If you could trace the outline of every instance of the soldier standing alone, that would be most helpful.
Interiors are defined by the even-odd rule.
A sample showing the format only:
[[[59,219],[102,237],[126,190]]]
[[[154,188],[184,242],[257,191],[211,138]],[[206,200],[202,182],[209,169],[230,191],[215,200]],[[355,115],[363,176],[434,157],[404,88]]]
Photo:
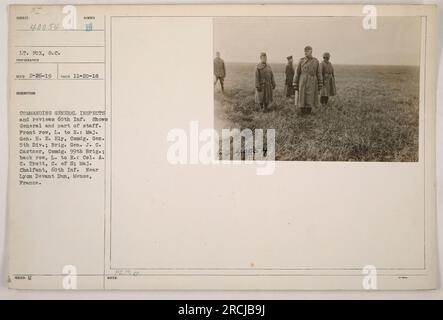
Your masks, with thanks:
[[[214,73],[215,79],[214,86],[216,85],[219,80],[220,83],[222,92],[224,92],[224,79],[226,76],[226,70],[224,60],[220,58],[220,52],[216,52],[216,57],[214,60]]]

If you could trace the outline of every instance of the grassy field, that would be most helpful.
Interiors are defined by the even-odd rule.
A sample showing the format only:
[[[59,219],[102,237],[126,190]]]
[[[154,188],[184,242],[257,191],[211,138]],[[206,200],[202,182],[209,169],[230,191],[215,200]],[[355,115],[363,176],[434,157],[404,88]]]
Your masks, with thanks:
[[[277,85],[274,95],[274,101],[269,112],[263,113],[254,102],[254,76],[255,64],[227,64],[227,77],[225,81],[225,95],[221,93],[219,85],[215,88],[215,128],[262,129],[274,128],[276,132],[276,160],[367,161],[418,161],[419,89],[419,68],[399,66],[361,66],[335,65],[337,96],[330,98],[328,107],[315,109],[311,115],[301,115],[296,111],[293,99],[284,98],[284,65],[271,64]]]

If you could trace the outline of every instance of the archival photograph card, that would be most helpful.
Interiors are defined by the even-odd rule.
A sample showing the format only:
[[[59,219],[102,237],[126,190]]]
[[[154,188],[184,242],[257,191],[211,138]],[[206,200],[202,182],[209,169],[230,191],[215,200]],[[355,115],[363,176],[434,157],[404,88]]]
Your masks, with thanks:
[[[435,125],[436,113],[436,5],[104,5],[46,6],[16,5],[9,7],[9,144],[8,227],[9,287],[15,289],[270,290],[412,290],[436,288]]]

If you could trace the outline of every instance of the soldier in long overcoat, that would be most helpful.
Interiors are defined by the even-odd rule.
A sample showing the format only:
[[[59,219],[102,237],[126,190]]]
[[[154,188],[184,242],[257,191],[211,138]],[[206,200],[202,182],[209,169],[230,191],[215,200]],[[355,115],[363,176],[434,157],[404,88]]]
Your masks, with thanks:
[[[328,104],[329,96],[333,96],[336,94],[335,79],[334,70],[332,65],[330,61],[330,55],[327,51],[323,55],[323,60],[320,64],[320,67],[323,79],[323,87],[320,93],[320,102],[324,107]]]
[[[275,89],[276,85],[273,72],[270,65],[267,62],[267,55],[263,52],[260,56],[260,60],[261,62],[257,65],[255,73],[255,84],[256,92],[255,97],[256,103],[258,103],[263,110],[266,111],[269,105],[273,100],[273,90]]]
[[[323,82],[322,76],[318,60],[312,56],[312,47],[308,46],[305,49],[305,57],[301,58],[297,67],[294,83],[295,91],[298,91],[298,98],[297,105],[299,106],[302,113],[310,113],[313,107],[318,107],[318,98],[319,90],[322,88]]]
[[[285,94],[287,98],[289,98],[294,95],[294,89],[293,84],[295,71],[293,65],[293,57],[288,55],[287,59],[288,61],[285,68]]]

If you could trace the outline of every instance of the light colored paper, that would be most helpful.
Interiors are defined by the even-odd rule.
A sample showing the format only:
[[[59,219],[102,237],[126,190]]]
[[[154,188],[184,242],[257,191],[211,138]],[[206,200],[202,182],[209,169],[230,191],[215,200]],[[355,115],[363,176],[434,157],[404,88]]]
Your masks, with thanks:
[[[365,290],[368,269],[376,279],[376,290],[432,289],[436,287],[435,208],[435,94],[436,6],[376,6],[380,29],[388,19],[413,19],[419,36],[416,108],[418,119],[416,161],[277,161],[271,175],[257,175],[258,163],[229,162],[203,165],[190,147],[188,164],[173,164],[168,161],[168,134],[174,129],[181,129],[190,139],[205,128],[225,128],[230,119],[220,120],[215,109],[219,92],[218,84],[214,87],[213,56],[222,40],[213,26],[221,19],[299,19],[322,19],[324,24],[335,17],[353,19],[364,18],[363,6],[225,5],[123,6],[75,6],[77,26],[67,31],[63,25],[71,9],[60,6],[10,6],[9,122],[10,150],[9,185],[9,280],[12,289],[145,289],[272,290]],[[304,55],[293,31],[278,36],[284,42],[294,40],[294,62]],[[228,99],[235,88],[232,63],[226,60],[228,71],[225,81]],[[356,55],[362,54],[342,34],[342,42]],[[29,160],[23,150],[45,150]],[[62,176],[58,178],[34,178],[35,174]],[[254,76],[251,71],[251,100],[254,95]],[[346,101],[346,96],[340,90],[336,101]],[[391,51],[403,54],[393,40]],[[53,122],[55,127],[28,127],[39,123],[44,126]],[[382,59],[385,48],[376,49]],[[284,56],[275,58],[285,64]],[[79,172],[67,172],[74,167]]]

